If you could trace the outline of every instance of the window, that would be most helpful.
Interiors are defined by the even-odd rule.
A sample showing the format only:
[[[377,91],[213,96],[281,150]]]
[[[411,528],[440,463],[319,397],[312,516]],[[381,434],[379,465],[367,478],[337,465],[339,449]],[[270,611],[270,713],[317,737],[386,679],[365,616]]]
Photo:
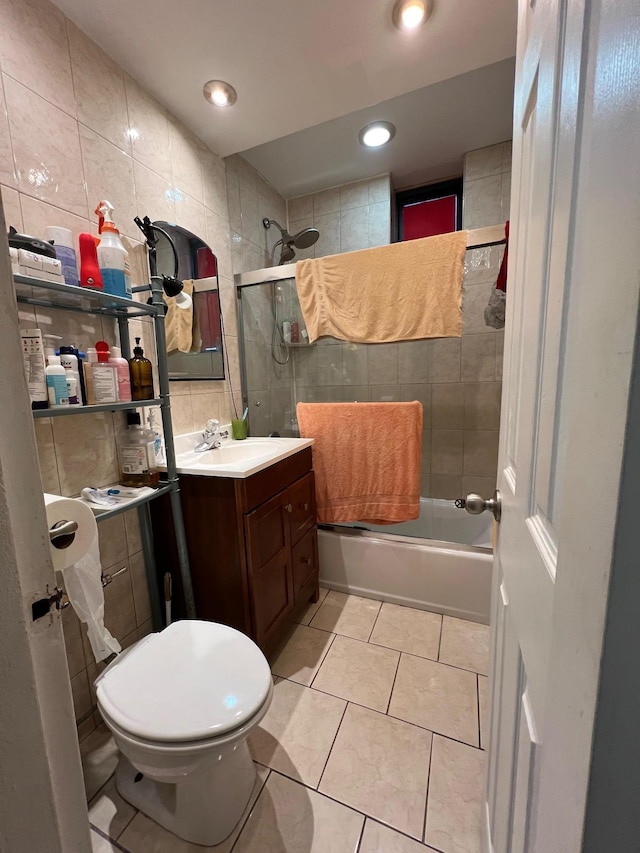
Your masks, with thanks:
[[[396,221],[397,225],[396,238],[398,242],[460,230],[462,223],[462,178],[460,178],[396,193]]]

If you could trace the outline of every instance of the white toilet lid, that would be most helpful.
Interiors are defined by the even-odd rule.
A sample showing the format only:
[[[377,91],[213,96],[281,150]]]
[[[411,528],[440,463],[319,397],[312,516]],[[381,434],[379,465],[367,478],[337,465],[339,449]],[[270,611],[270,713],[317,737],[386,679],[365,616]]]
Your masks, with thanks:
[[[114,723],[128,733],[148,740],[161,741],[186,741],[210,738],[238,728],[255,714],[267,698],[271,682],[269,665],[261,651],[250,638],[233,628],[212,622],[187,620],[175,622],[159,633],[152,635],[113,663],[100,680],[96,691],[100,706]]]

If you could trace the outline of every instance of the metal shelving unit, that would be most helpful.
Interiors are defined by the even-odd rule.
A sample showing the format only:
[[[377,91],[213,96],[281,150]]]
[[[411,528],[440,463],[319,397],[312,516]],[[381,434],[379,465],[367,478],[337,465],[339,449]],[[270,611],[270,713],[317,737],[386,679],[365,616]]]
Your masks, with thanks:
[[[145,406],[160,406],[167,457],[166,473],[167,480],[152,492],[117,507],[95,512],[98,523],[135,507],[138,511],[153,618],[154,628],[161,629],[165,623],[159,582],[156,572],[149,502],[166,494],[170,496],[187,618],[195,618],[196,614],[176,468],[171,416],[165,330],[164,326],[165,312],[161,278],[153,276],[151,282],[151,303],[147,304],[79,287],[19,275],[14,277],[17,301],[24,304],[51,309],[112,317],[117,319],[122,356],[128,360],[131,356],[128,320],[139,317],[149,317],[153,320],[158,357],[159,397],[152,400],[33,410],[34,418],[69,416],[107,411],[126,411]]]

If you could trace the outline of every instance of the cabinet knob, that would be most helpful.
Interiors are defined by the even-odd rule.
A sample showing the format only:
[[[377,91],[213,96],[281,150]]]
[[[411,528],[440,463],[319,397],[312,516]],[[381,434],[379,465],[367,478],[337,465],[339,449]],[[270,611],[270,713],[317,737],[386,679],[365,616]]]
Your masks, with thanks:
[[[307,502],[305,502],[300,504],[300,506],[306,513],[309,509],[309,503]]]
[[[285,505],[285,509],[288,513],[292,513],[293,512],[293,508],[292,504],[288,503],[290,504]]]
[[[302,560],[300,561],[307,565],[310,565],[311,563],[311,559],[308,557],[304,557],[300,559]]]

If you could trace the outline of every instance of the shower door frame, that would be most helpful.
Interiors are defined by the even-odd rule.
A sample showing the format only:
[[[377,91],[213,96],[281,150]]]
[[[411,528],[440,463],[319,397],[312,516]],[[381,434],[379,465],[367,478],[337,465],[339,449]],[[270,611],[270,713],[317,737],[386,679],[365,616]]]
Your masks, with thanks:
[[[258,285],[274,283],[288,279],[295,279],[296,262],[263,269],[234,275],[234,282],[237,304],[238,339],[240,366],[242,403],[243,409],[248,408],[248,389],[246,369],[246,359],[243,317],[243,303],[241,294],[242,288]]]

